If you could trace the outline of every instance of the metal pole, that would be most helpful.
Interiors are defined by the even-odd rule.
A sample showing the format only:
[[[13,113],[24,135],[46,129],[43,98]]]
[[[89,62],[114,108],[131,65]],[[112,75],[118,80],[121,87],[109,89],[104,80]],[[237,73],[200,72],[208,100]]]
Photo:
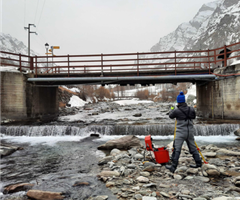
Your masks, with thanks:
[[[28,24],[28,55],[30,58],[30,24]]]
[[[137,76],[139,76],[139,53],[137,51]]]
[[[224,67],[227,67],[227,49],[225,44],[224,49]]]

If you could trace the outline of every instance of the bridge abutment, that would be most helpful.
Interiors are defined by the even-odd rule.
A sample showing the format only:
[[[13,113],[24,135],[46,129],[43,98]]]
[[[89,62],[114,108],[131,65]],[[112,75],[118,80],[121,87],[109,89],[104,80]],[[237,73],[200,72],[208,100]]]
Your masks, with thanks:
[[[34,76],[32,74],[28,74],[28,75],[20,73],[14,72],[1,72],[1,121],[6,119],[11,120],[22,121],[37,120],[35,119],[46,120],[50,120],[55,118],[58,114],[58,97],[57,93],[58,89],[57,87],[36,87],[36,85],[32,83],[27,82],[27,79]]]
[[[235,65],[217,69],[213,72],[219,75],[217,80],[203,84],[197,84],[197,115],[201,117],[207,118],[218,119],[240,119],[240,76],[234,76],[233,74],[240,73],[240,65]]]

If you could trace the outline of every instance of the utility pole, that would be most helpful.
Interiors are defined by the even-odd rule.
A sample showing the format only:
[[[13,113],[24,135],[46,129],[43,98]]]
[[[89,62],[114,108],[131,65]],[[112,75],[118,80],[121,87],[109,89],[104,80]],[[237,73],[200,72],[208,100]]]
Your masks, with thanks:
[[[24,27],[25,30],[28,29],[28,56],[30,59],[30,33],[35,33],[37,36],[37,33],[35,32],[33,32],[30,30],[31,26],[37,27],[33,24],[28,24],[28,27]]]

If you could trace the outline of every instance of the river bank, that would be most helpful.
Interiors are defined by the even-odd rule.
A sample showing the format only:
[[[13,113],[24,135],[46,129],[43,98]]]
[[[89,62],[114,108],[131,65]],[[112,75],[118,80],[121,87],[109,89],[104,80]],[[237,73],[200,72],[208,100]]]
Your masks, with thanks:
[[[45,123],[25,125],[20,124],[1,126],[1,143],[5,143],[23,148],[6,157],[1,158],[1,193],[0,199],[29,199],[26,195],[28,190],[37,190],[61,193],[67,199],[93,200],[106,199],[110,200],[121,199],[167,199],[192,199],[200,197],[204,200],[208,200],[220,195],[232,197],[239,197],[239,193],[235,190],[229,189],[240,172],[240,162],[238,154],[234,156],[212,157],[208,158],[211,165],[225,170],[219,170],[225,172],[232,171],[231,174],[221,174],[217,177],[204,177],[200,169],[191,174],[187,165],[193,160],[185,148],[181,156],[182,160],[178,167],[184,171],[175,175],[165,170],[164,165],[153,165],[154,170],[148,173],[143,173],[148,180],[145,184],[137,180],[146,167],[141,163],[145,160],[136,159],[131,152],[135,151],[142,154],[144,149],[133,149],[129,152],[124,151],[116,157],[111,158],[114,164],[99,165],[99,161],[105,158],[110,153],[97,150],[98,146],[109,140],[127,135],[134,135],[138,137],[144,147],[144,136],[151,134],[157,145],[165,145],[172,141],[174,127],[173,120],[168,119],[169,104],[141,103],[129,105],[121,105],[111,102],[100,102],[95,104],[90,104],[76,108],[67,108],[62,111],[57,121]],[[208,124],[199,118],[194,122],[198,135],[195,139],[203,151],[212,155],[222,148],[236,152],[240,152],[239,145],[232,131],[240,128],[238,123],[214,124]],[[6,191],[6,186],[19,183],[32,184],[23,191],[11,194]],[[100,178],[99,174],[104,170],[119,171],[123,166],[126,172],[119,176]],[[226,180],[229,190],[225,190]],[[216,196],[214,191],[221,191],[223,188],[223,192],[218,192]],[[132,172],[127,175],[127,171]],[[184,191],[185,187],[189,191]],[[209,179],[206,183],[200,179],[205,181]]]

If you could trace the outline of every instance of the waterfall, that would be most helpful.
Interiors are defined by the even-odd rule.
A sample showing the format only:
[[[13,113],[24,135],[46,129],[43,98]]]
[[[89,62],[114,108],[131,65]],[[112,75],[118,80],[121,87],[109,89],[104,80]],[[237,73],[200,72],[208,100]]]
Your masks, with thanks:
[[[93,133],[97,133],[101,135],[153,135],[158,136],[173,135],[174,131],[174,125],[170,124],[152,124],[150,125],[91,125],[83,127],[78,126],[62,125],[57,126],[55,125],[30,126],[1,126],[0,132],[5,135],[14,136],[63,136],[67,135],[74,136],[87,136]],[[240,124],[222,124],[220,125],[195,125],[196,132],[196,136],[224,135],[230,135],[234,131],[240,128]]]

